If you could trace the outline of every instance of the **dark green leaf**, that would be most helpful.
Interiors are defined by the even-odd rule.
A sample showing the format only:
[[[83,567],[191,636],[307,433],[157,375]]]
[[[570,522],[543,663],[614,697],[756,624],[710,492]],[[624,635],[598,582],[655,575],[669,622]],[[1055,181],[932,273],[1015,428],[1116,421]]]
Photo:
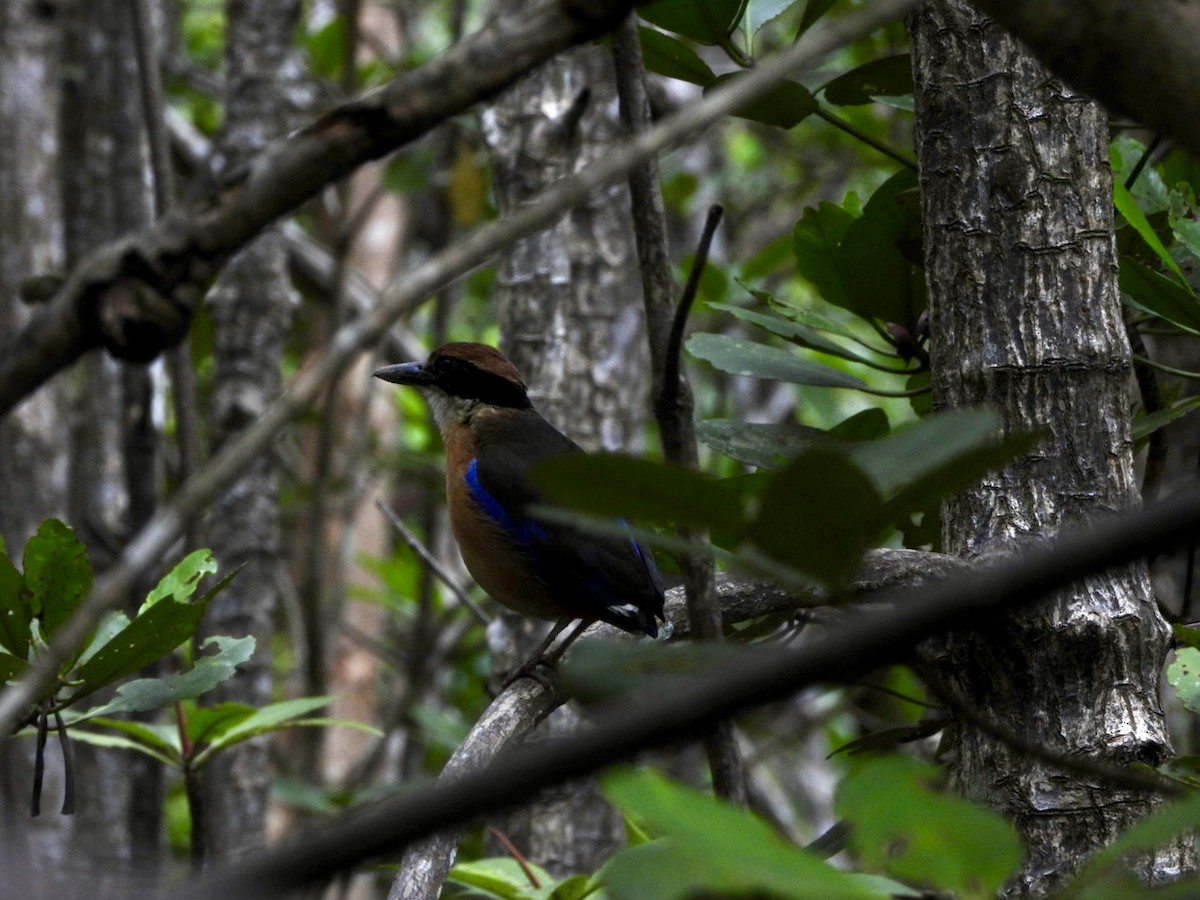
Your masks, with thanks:
[[[836,590],[840,588],[858,565],[863,553],[879,532],[881,501],[878,493],[865,473],[843,453],[830,448],[814,447],[804,451],[775,476],[760,498],[760,508],[747,536],[768,555],[803,573],[813,576]]]
[[[28,668],[28,664],[25,659],[16,657],[6,652],[0,651],[0,686],[11,680],[17,679]]]
[[[103,686],[125,677],[167,654],[194,633],[209,601],[221,589],[238,573],[234,572],[201,598],[193,602],[179,602],[171,598],[159,601],[139,615],[115,636],[90,659],[78,668],[76,677],[83,681],[85,686],[72,700],[77,700]]]
[[[93,632],[85,648],[76,661],[76,665],[81,665],[93,656],[117,634],[129,624],[130,618],[122,611],[111,611],[102,618],[100,623]]]
[[[0,646],[22,660],[26,658],[30,640],[30,610],[22,596],[23,581],[22,577],[5,552],[0,540]]]
[[[1186,285],[1186,279],[1173,258],[1167,250],[1130,193],[1119,180],[1113,180],[1114,202],[1119,212],[1138,233],[1166,268],[1174,274],[1179,284]]]
[[[837,0],[808,0],[797,36],[801,35],[819,20],[831,8],[836,4]]]
[[[805,359],[797,354],[763,344],[717,334],[699,333],[691,336],[687,343],[688,352],[698,358],[707,360],[717,368],[731,374],[823,387],[837,387],[853,389],[865,389],[869,386],[859,378],[834,368]]]
[[[918,316],[925,306],[923,278],[914,277],[916,268],[910,260],[906,245],[920,241],[920,217],[916,202],[916,175],[905,168],[892,176],[878,188],[867,203],[861,216],[853,220],[846,229],[838,248],[836,259],[845,294],[844,303],[838,303],[827,295],[826,300],[843,306],[860,317],[901,324],[914,331]]]
[[[346,58],[345,51],[347,40],[346,22],[340,14],[323,27],[307,35],[304,42],[305,49],[310,57],[312,71],[321,77],[333,81],[339,80],[343,65]]]
[[[866,359],[857,353],[825,337],[814,329],[795,320],[770,315],[724,303],[709,303],[710,307],[728,312],[737,318],[759,326],[801,347],[856,362],[867,363]]]
[[[626,517],[646,523],[702,528],[713,527],[730,518],[740,519],[740,501],[729,485],[714,478],[662,463],[614,454],[579,454],[558,457],[535,466],[531,474],[535,484],[545,492],[548,500],[582,511],[614,518]]]
[[[818,104],[809,90],[796,82],[782,80],[765,94],[739,107],[733,112],[735,116],[789,130],[817,110]],[[705,94],[734,79],[744,77],[745,73],[735,72],[719,76],[705,88]]]
[[[668,31],[682,35],[703,44],[713,45],[723,43],[732,33],[741,17],[744,0],[690,0],[683,2],[676,0],[657,0],[637,8],[638,15],[643,19]]]
[[[769,242],[760,250],[743,263],[739,283],[748,290],[752,290],[746,282],[750,282],[775,272],[783,267],[792,257],[792,240],[790,235],[782,234]]]
[[[1200,335],[1200,301],[1192,290],[1126,256],[1120,259],[1119,268],[1120,289],[1128,298],[1129,305],[1157,316],[1194,334]]]
[[[173,722],[169,724],[160,724],[98,717],[89,722],[89,726],[93,728],[101,727],[122,733],[141,745],[145,751],[155,753],[169,765],[179,766],[182,759],[177,725]],[[75,729],[75,723],[81,722],[83,717],[73,718],[69,712],[64,717],[67,721],[69,732],[72,736],[81,733]]]
[[[753,815],[645,770],[616,772],[604,778],[604,790],[611,800],[623,809],[639,817],[668,838],[639,845],[614,857],[602,870],[602,878],[613,900],[674,900],[734,892],[738,896],[768,895],[774,898],[822,898],[826,900],[848,900],[860,898],[886,898],[889,894],[858,876],[840,871],[792,844]]]
[[[220,729],[217,733],[209,731],[209,741],[206,747],[194,756],[194,766],[200,767],[207,763],[220,750],[263,734],[303,724],[299,719],[309,712],[327,705],[335,698],[327,696],[303,697],[275,703],[256,709],[248,716],[239,719],[231,727]]]
[[[232,676],[237,666],[249,659],[254,650],[256,640],[252,637],[235,638],[224,636],[212,636],[204,642],[203,647],[217,646],[217,653],[199,657],[192,669],[158,678],[139,679],[121,685],[112,701],[81,714],[80,719],[125,712],[137,712],[168,707],[181,700],[195,698],[211,690]]]
[[[880,440],[887,435],[890,427],[886,413],[878,407],[872,407],[851,416],[829,429],[828,436],[835,439],[852,443]]]
[[[507,857],[481,859],[458,863],[451,868],[447,876],[450,881],[471,888],[487,897],[506,898],[513,900],[530,900],[534,897],[548,897],[548,891],[533,893],[528,874],[517,860]],[[554,879],[547,871],[533,863],[524,861],[542,886],[547,887],[554,884]],[[475,897],[481,894],[473,893]]]
[[[745,423],[732,420],[711,419],[696,424],[697,438],[717,451],[746,464],[766,468],[776,468],[816,440],[825,439],[825,434],[819,430],[792,423],[776,424]]]
[[[842,754],[853,756],[868,752],[880,752],[893,750],[901,745],[930,737],[945,727],[947,719],[929,719],[910,725],[900,726],[874,731],[840,746],[830,753],[830,757]]]
[[[1192,396],[1173,404],[1166,408],[1140,417],[1135,420],[1132,427],[1132,436],[1135,441],[1140,441],[1147,437],[1155,431],[1188,414],[1200,407],[1200,396]]]
[[[1012,826],[995,813],[932,789],[941,774],[936,766],[920,760],[896,756],[867,761],[843,779],[834,805],[837,812],[852,823],[851,842],[861,860],[874,867],[879,867],[898,878],[934,887],[960,896],[992,896],[1020,864],[1023,850]]]
[[[811,283],[826,302],[846,309],[849,301],[837,261],[838,246],[855,217],[834,203],[822,201],[817,208],[807,207],[793,230],[793,249],[799,274]]]
[[[124,735],[102,733],[83,728],[70,731],[70,737],[83,743],[103,748],[129,750],[147,755],[166,766],[178,768],[180,764],[179,759],[174,759],[154,749],[141,741]]]
[[[184,705],[186,713],[186,730],[189,739],[197,749],[206,745],[254,714],[255,708],[249,705],[227,702],[200,707],[190,702]]]
[[[52,636],[79,605],[92,583],[92,573],[85,548],[68,526],[56,519],[49,519],[42,523],[37,532],[26,544],[23,559],[24,579],[31,611],[39,615],[43,624],[42,632],[44,637]]]
[[[644,27],[638,27],[645,66],[648,70],[664,76],[703,86],[712,82],[716,76],[708,65],[687,45],[659,31]]]
[[[412,147],[392,156],[385,166],[382,177],[382,184],[387,190],[400,194],[410,194],[428,186],[431,180],[431,175],[438,170],[438,165],[431,147]]]
[[[879,96],[899,96],[913,93],[911,58],[907,53],[870,61],[828,82],[822,89],[825,99],[832,104],[843,106],[869,104]]]
[[[1178,644],[1198,650],[1200,650],[1200,629],[1179,624],[1172,624],[1172,630],[1173,638]]]

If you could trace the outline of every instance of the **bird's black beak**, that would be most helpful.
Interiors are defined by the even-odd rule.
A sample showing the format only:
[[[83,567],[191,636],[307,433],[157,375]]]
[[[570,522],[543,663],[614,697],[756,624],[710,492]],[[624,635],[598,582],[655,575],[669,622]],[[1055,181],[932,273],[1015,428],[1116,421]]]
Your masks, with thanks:
[[[373,376],[388,382],[419,387],[432,385],[434,379],[420,362],[408,362],[381,367],[374,371]]]

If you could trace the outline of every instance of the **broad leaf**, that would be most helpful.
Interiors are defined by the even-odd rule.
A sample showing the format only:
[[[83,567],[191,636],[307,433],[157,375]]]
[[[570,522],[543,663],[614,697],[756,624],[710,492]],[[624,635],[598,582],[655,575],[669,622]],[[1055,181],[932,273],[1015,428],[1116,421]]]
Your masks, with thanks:
[[[748,530],[748,537],[769,556],[836,589],[840,588],[857,567],[864,552],[880,530],[881,499],[871,480],[844,452],[824,447],[813,447],[804,451],[775,476],[761,497],[758,514]]]
[[[916,175],[908,170],[900,170],[879,187],[865,206],[862,215],[849,224],[839,245],[836,259],[845,292],[843,306],[860,317],[901,324],[913,330],[920,313],[925,308],[924,279],[917,276],[918,269],[910,259],[912,248],[920,242],[920,217],[916,202]]]
[[[899,878],[964,896],[992,897],[1021,862],[1022,849],[1013,827],[997,814],[932,788],[941,775],[938,767],[920,760],[897,756],[868,761],[842,779],[835,803],[837,813],[852,823],[851,842],[861,860]]]
[[[91,587],[92,573],[85,548],[68,526],[56,519],[48,519],[40,525],[37,532],[25,545],[23,559],[24,579],[31,611],[42,619],[42,635],[48,639],[67,620]]]
[[[776,468],[816,441],[826,439],[825,432],[794,423],[776,424],[746,423],[725,419],[711,419],[696,423],[697,438],[715,450],[743,463],[764,468]]]
[[[709,303],[710,307],[728,312],[739,319],[759,326],[801,347],[859,363],[869,364],[869,360],[857,353],[825,337],[816,330],[793,319],[770,315],[724,303]]]
[[[742,14],[744,0],[690,0],[682,3],[677,0],[657,0],[638,7],[637,12],[641,18],[666,30],[677,33],[703,44],[713,45],[723,43],[737,26]]]
[[[28,667],[28,664],[25,659],[16,657],[6,652],[0,651],[0,686],[11,680],[14,680],[23,674]]]
[[[781,15],[793,6],[798,4],[801,0],[748,0],[744,20],[744,29],[751,38],[768,23]]]
[[[700,528],[720,526],[728,518],[740,519],[740,499],[730,485],[711,477],[666,464],[615,454],[574,454],[548,460],[535,466],[531,474],[534,483],[545,492],[548,500],[574,509],[615,518],[625,517],[648,523]]]
[[[639,34],[645,66],[648,70],[664,76],[703,86],[710,84],[716,77],[711,68],[687,45],[659,31],[644,27],[639,27]]]
[[[801,35],[819,20],[831,8],[836,4],[837,0],[808,0],[797,36]]]
[[[837,387],[868,391],[869,386],[859,378],[831,367],[804,358],[795,353],[759,343],[717,334],[699,333],[691,336],[687,342],[687,350],[695,357],[709,361],[718,369],[732,374],[820,387]]]
[[[526,862],[528,873],[516,859],[505,857],[474,860],[455,864],[450,870],[447,877],[451,881],[473,889],[472,896],[498,897],[507,900],[549,900],[556,886],[554,878],[545,870],[532,862]],[[542,887],[534,888],[531,883],[528,872],[536,878]]]
[[[841,106],[869,104],[880,96],[900,96],[913,94],[912,63],[908,53],[872,60],[830,81],[820,89],[829,103]]]
[[[1127,304],[1157,316],[1193,334],[1200,335],[1200,300],[1191,289],[1125,255],[1119,262],[1119,279],[1121,291],[1128,297]]]
[[[1177,402],[1166,408],[1137,418],[1132,425],[1132,436],[1135,441],[1140,441],[1159,429],[1184,416],[1200,408],[1200,396],[1193,396]]]
[[[137,712],[167,707],[181,700],[194,699],[232,677],[237,666],[249,659],[255,649],[254,637],[233,638],[225,636],[212,636],[204,642],[203,647],[216,646],[218,651],[212,655],[200,656],[191,670],[157,678],[139,679],[120,685],[114,699],[81,715],[80,720],[102,715],[110,715],[121,712]]]
[[[129,625],[130,619],[123,611],[110,611],[104,615],[100,623],[94,630],[85,648],[76,661],[76,665],[80,665],[89,660],[118,633]]]
[[[189,554],[174,567],[158,584],[150,593],[139,609],[140,614],[166,597],[172,597],[177,601],[186,601],[194,594],[202,578],[208,574],[215,574],[218,570],[218,566],[209,549],[199,549]]]
[[[1114,180],[1114,203],[1121,214],[1153,251],[1166,268],[1174,274],[1180,284],[1186,284],[1186,278],[1148,221],[1145,215],[1132,196],[1120,181]]]
[[[818,105],[810,90],[797,83],[790,81],[780,81],[763,95],[740,106],[733,111],[734,116],[785,129],[792,128],[817,111]],[[738,78],[743,77],[745,73],[735,72],[719,76],[705,88],[705,93]]]
[[[1182,703],[1193,712],[1200,713],[1200,651],[1191,647],[1180,647],[1175,652],[1175,658],[1167,668],[1167,680],[1174,688],[1177,696]]]
[[[195,756],[195,765],[200,766],[221,749],[266,733],[295,724],[295,720],[314,710],[328,705],[335,698],[328,696],[298,698],[271,704],[257,709],[231,727],[212,737],[208,746]]]
[[[26,658],[30,640],[30,610],[22,596],[23,578],[4,551],[0,541],[0,646],[22,660]]]
[[[121,749],[134,751],[150,756],[166,766],[179,768],[180,762],[148,746],[142,742],[123,735],[98,732],[88,729],[70,730],[71,738],[80,742],[107,749]]]
[[[846,309],[848,302],[847,293],[837,261],[838,247],[854,217],[840,206],[824,200],[816,207],[806,208],[793,231],[793,249],[799,274],[811,283],[826,302]]]
[[[848,900],[889,897],[889,892],[854,874],[841,872],[781,837],[774,829],[750,813],[647,771],[623,771],[604,777],[604,791],[614,803],[648,823],[653,829],[668,836],[617,854],[599,873],[612,900],[673,900],[733,892],[738,896]]]
[[[886,413],[878,407],[871,407],[851,416],[829,429],[828,436],[835,439],[852,443],[880,440],[889,433],[890,427]]]

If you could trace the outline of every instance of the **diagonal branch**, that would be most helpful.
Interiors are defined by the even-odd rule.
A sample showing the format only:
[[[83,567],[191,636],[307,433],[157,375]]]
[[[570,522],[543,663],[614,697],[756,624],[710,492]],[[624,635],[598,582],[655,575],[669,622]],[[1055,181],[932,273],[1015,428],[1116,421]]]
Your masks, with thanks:
[[[401,75],[388,84],[333,109],[302,130],[273,143],[197,205],[170,213],[150,228],[99,249],[80,264],[35,321],[0,350],[0,416],[58,371],[90,349],[104,345],[116,358],[148,362],[186,335],[193,311],[225,261],[265,227],[366,162],[386,154],[428,132],[433,126],[502,91],[520,76],[563,49],[605,34],[632,6],[630,0],[539,0],[518,5],[428,64]]]

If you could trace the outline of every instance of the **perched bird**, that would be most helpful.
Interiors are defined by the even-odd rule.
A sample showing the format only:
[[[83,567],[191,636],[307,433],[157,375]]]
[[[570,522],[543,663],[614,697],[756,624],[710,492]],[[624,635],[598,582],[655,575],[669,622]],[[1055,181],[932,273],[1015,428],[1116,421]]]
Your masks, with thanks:
[[[435,349],[424,363],[409,362],[376,369],[375,378],[420,389],[429,403],[445,443],[447,500],[452,529],[468,571],[491,597],[513,611],[556,622],[528,665],[558,657],[592,621],[604,621],[629,632],[657,636],[656,619],[663,618],[664,590],[650,551],[631,537],[588,535],[572,527],[536,518],[529,509],[543,500],[527,475],[534,464],[558,455],[584,452],[534,410],[518,370],[499,350],[479,343],[447,343]],[[574,620],[581,620],[552,656],[542,656],[556,636]]]

